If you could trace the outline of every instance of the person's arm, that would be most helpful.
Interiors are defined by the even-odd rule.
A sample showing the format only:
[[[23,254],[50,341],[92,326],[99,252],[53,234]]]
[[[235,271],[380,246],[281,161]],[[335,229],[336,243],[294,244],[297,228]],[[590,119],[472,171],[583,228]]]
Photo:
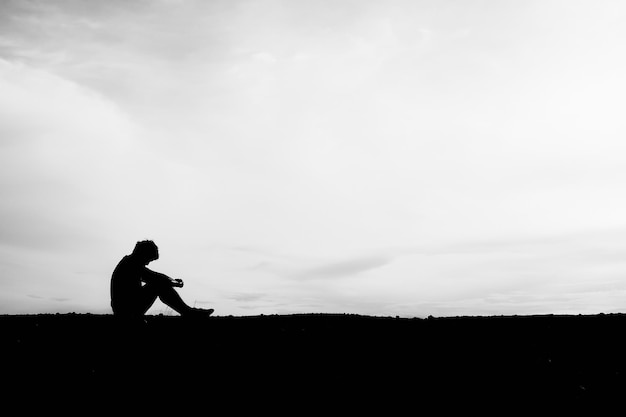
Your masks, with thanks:
[[[181,279],[173,279],[164,274],[153,271],[145,267],[142,274],[142,280],[147,283],[145,284],[169,285],[173,287],[183,287],[184,283]]]

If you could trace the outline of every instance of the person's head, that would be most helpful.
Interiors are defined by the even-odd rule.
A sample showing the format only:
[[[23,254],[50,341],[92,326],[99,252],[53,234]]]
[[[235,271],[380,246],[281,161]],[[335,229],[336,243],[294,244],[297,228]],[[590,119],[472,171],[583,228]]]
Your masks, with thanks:
[[[137,258],[146,265],[152,261],[159,258],[158,248],[154,242],[150,240],[146,240],[137,242],[133,251],[132,255]]]

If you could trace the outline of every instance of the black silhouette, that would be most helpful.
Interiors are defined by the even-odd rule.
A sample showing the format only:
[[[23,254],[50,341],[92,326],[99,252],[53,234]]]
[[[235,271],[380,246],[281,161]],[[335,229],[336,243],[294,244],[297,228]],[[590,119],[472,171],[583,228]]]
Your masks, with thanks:
[[[157,297],[164,303],[183,316],[199,317],[208,316],[213,313],[214,309],[200,309],[191,307],[185,303],[174,288],[184,286],[182,279],[173,279],[163,274],[151,270],[146,267],[150,262],[159,258],[158,248],[152,240],[138,241],[131,255],[125,256],[119,263],[112,274],[111,283],[111,306],[115,315],[130,318],[141,318],[154,303]]]

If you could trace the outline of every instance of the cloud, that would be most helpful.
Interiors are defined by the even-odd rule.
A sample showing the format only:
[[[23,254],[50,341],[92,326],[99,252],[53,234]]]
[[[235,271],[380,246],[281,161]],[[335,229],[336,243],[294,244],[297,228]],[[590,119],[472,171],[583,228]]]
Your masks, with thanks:
[[[258,52],[253,54],[252,54],[251,58],[255,60],[259,61],[265,64],[273,64],[277,62],[277,59],[272,54],[265,52]]]
[[[240,302],[255,302],[260,300],[266,296],[268,294],[260,293],[245,293],[241,292],[243,293],[237,293],[230,296],[229,298]]]
[[[302,271],[296,272],[291,275],[294,278],[303,280],[320,279],[332,279],[345,278],[364,273],[368,271],[384,267],[392,262],[392,259],[384,256],[369,256],[366,257],[341,261],[319,265]]]
[[[0,144],[0,191],[3,197],[0,203],[0,214],[3,218],[1,243],[57,248],[85,234],[86,229],[98,222],[95,211],[99,200],[110,196],[109,190],[116,180],[120,180],[119,168],[133,134],[133,126],[114,104],[72,82],[42,70],[0,59],[0,89],[4,92],[0,97],[0,133],[2,137]]]
[[[199,247],[209,240],[245,249],[207,259],[207,251],[186,251],[187,262],[167,264],[184,276],[220,276],[224,303],[247,303],[276,290],[289,309],[297,298],[312,298],[317,308],[336,295],[336,306],[351,305],[373,310],[380,294],[389,305],[420,299],[473,299],[494,292],[545,290],[541,282],[601,276],[605,283],[624,271],[619,259],[620,243],[599,241],[597,246],[564,242],[514,241],[522,233],[540,235],[623,224],[623,130],[624,62],[618,34],[623,28],[614,20],[598,20],[598,9],[580,8],[580,19],[551,5],[547,13],[535,13],[534,6],[477,7],[459,4],[442,11],[404,0],[392,5],[383,2],[185,1],[110,1],[87,5],[81,1],[0,1],[0,257],[0,266],[16,290],[40,295],[39,289],[15,284],[27,279],[58,290],[61,298],[77,286],[67,271],[82,270],[85,263],[102,262],[101,270],[87,269],[95,292],[115,259],[100,261],[103,246],[115,254],[142,237],[153,237],[164,247]],[[407,254],[378,251],[379,247],[422,245],[425,251]],[[295,257],[248,251],[244,247],[265,247]],[[214,300],[210,291],[198,297]]]

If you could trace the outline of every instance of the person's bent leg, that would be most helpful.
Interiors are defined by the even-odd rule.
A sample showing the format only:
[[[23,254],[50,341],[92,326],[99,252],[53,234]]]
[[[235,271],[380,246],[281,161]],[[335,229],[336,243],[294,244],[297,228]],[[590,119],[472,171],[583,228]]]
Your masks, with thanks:
[[[159,285],[151,284],[144,287],[151,287],[151,291],[154,291],[161,301],[183,316],[208,316],[214,313],[212,309],[205,310],[191,307],[184,302],[176,290],[172,286],[166,285]]]
[[[149,285],[145,285],[142,289],[142,293],[141,302],[137,309],[139,310],[141,316],[145,315],[149,309],[154,303],[158,295],[158,289],[154,287]]]
[[[171,308],[175,311],[182,315],[188,313],[191,308],[184,302],[176,290],[172,287],[168,285],[156,285],[152,288],[156,289],[156,294],[162,302]]]

